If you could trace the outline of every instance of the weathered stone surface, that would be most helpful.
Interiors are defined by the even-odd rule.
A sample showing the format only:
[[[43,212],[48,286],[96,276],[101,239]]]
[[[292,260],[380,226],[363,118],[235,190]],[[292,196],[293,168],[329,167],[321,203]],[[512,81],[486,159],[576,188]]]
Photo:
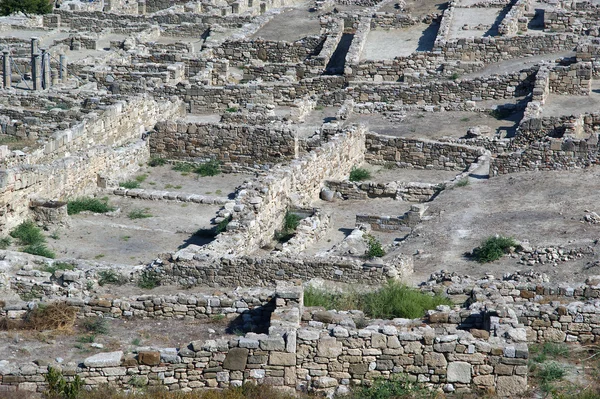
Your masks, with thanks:
[[[497,379],[496,392],[499,397],[517,397],[523,393],[527,390],[527,379],[523,377],[515,376],[499,376]]]
[[[223,363],[223,368],[229,370],[234,370],[241,371],[245,370],[248,359],[249,350],[245,348],[231,348],[227,354]]]
[[[138,360],[140,364],[152,366],[158,365],[160,362],[160,352],[156,351],[140,351],[138,354]]]
[[[115,351],[117,352],[100,353],[87,358],[83,362],[85,366],[90,367],[108,367],[119,366],[123,357],[123,351]]]
[[[447,373],[447,381],[451,382],[470,383],[472,374],[472,365],[466,362],[452,362],[448,364]]]

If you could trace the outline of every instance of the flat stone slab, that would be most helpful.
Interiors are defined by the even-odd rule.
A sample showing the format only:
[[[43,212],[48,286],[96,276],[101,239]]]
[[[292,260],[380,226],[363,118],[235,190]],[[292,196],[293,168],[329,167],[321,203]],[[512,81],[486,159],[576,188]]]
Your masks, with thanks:
[[[84,365],[88,367],[111,367],[120,366],[123,355],[123,351],[115,351],[117,352],[100,353],[87,358],[84,361]]]

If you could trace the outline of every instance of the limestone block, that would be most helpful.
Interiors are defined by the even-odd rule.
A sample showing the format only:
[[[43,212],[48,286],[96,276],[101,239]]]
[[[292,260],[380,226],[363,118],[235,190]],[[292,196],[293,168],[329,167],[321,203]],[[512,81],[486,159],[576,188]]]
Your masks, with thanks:
[[[121,362],[123,355],[123,351],[115,351],[117,352],[100,353],[87,358],[84,361],[84,365],[88,367],[112,367],[119,366]]]
[[[448,365],[447,374],[447,381],[450,382],[471,383],[472,365],[466,362],[452,362]]]
[[[497,380],[496,388],[496,392],[499,397],[517,397],[523,393],[527,390],[527,377],[511,376],[499,376]]]
[[[292,366],[296,365],[296,354],[292,353],[276,352],[271,352],[269,359],[269,364],[279,366]]]

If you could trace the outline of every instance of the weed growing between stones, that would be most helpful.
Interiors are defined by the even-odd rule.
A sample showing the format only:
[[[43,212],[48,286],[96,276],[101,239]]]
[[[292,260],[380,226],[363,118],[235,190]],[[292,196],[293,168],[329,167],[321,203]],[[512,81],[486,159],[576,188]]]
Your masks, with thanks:
[[[158,273],[154,271],[150,270],[146,270],[142,272],[137,284],[140,288],[151,289],[156,287],[160,285],[160,277]]]
[[[65,262],[56,262],[51,265],[44,266],[42,270],[51,274],[54,275],[56,271],[63,271],[67,270],[69,271],[74,270],[75,266],[73,264]]]
[[[472,255],[479,263],[488,263],[499,259],[507,253],[509,252],[509,248],[518,246],[512,237],[495,236],[488,238],[478,247],[473,250]]]
[[[157,157],[151,157],[149,161],[148,162],[148,166],[153,167],[162,166],[166,164],[167,162],[167,160],[163,158]]]
[[[349,176],[349,180],[352,181],[362,181],[367,179],[371,177],[371,173],[366,169],[362,168],[358,168],[354,167],[351,171]]]
[[[81,397],[80,394],[85,383],[76,375],[71,382],[67,382],[60,370],[53,368],[49,365],[48,372],[44,377],[48,385],[48,389],[45,393],[46,397],[54,399],[76,399]]]
[[[95,213],[105,213],[110,212],[115,210],[115,208],[109,205],[107,197],[101,198],[84,197],[80,197],[70,201],[67,204],[67,211],[69,215],[77,214],[83,211],[89,211]]]
[[[275,234],[275,239],[281,243],[284,243],[290,240],[295,234],[296,230],[299,225],[301,218],[297,215],[289,211],[288,210],[284,218],[282,230],[276,231]]]
[[[390,319],[398,317],[407,318],[422,318],[427,310],[435,309],[438,305],[451,305],[451,301],[447,298],[440,295],[431,295],[396,282],[391,281],[376,291],[364,293],[351,292],[343,293],[333,293],[309,287],[304,291],[304,306],[321,306],[329,310],[361,310],[368,316],[374,318]]]
[[[99,277],[98,284],[102,286],[109,284],[118,285],[122,285],[127,283],[127,278],[124,276],[112,270],[103,270],[97,273]]]
[[[222,232],[226,231],[228,225],[232,219],[231,216],[230,216],[220,221],[215,228],[215,233],[218,234],[222,233]]]
[[[9,247],[11,245],[12,241],[10,237],[4,237],[0,239],[0,249],[5,249]]]
[[[120,182],[119,185],[120,187],[128,189],[135,189],[140,187],[140,182],[139,182],[136,180],[127,180],[129,181]]]
[[[214,176],[220,174],[221,171],[219,162],[215,160],[212,160],[205,163],[201,164],[197,167],[194,170],[194,172],[203,177],[208,176]]]
[[[371,386],[365,387],[361,387],[354,389],[347,399],[394,399],[398,398],[411,399],[415,399],[436,398],[436,393],[425,388],[421,387],[414,383],[409,382],[401,376],[398,376],[389,380],[381,379],[376,380]]]
[[[367,239],[367,249],[364,256],[367,259],[372,259],[376,257],[382,257],[385,255],[385,251],[383,250],[381,242],[372,235],[368,234],[364,237]]]
[[[468,178],[463,178],[456,183],[456,187],[464,187],[468,185],[469,183],[469,182]]]

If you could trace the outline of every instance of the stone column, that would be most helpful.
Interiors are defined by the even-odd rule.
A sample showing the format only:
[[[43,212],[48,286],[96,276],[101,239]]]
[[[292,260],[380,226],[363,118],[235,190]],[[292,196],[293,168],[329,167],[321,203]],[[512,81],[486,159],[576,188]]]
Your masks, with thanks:
[[[4,50],[3,53],[3,69],[2,67],[3,75],[3,87],[6,88],[10,88],[11,86],[11,78],[12,76],[10,60],[10,53],[8,50]]]
[[[35,56],[33,55],[37,53],[38,53],[39,43],[39,39],[35,37],[32,37],[31,40],[31,57]]]
[[[60,62],[59,69],[59,78],[62,83],[66,83],[68,75],[67,70],[67,65],[68,61],[67,60],[67,56],[64,54],[60,54],[59,59],[59,64]]]
[[[33,90],[41,90],[41,74],[40,55],[39,53],[35,53],[32,57],[32,67],[31,76],[33,83]]]
[[[146,0],[138,0],[138,14],[141,15],[145,15],[147,12]]]
[[[42,88],[45,90],[49,89],[51,81],[50,64],[50,55],[45,49],[41,49],[42,53],[41,54],[41,64],[42,74],[41,72]]]

